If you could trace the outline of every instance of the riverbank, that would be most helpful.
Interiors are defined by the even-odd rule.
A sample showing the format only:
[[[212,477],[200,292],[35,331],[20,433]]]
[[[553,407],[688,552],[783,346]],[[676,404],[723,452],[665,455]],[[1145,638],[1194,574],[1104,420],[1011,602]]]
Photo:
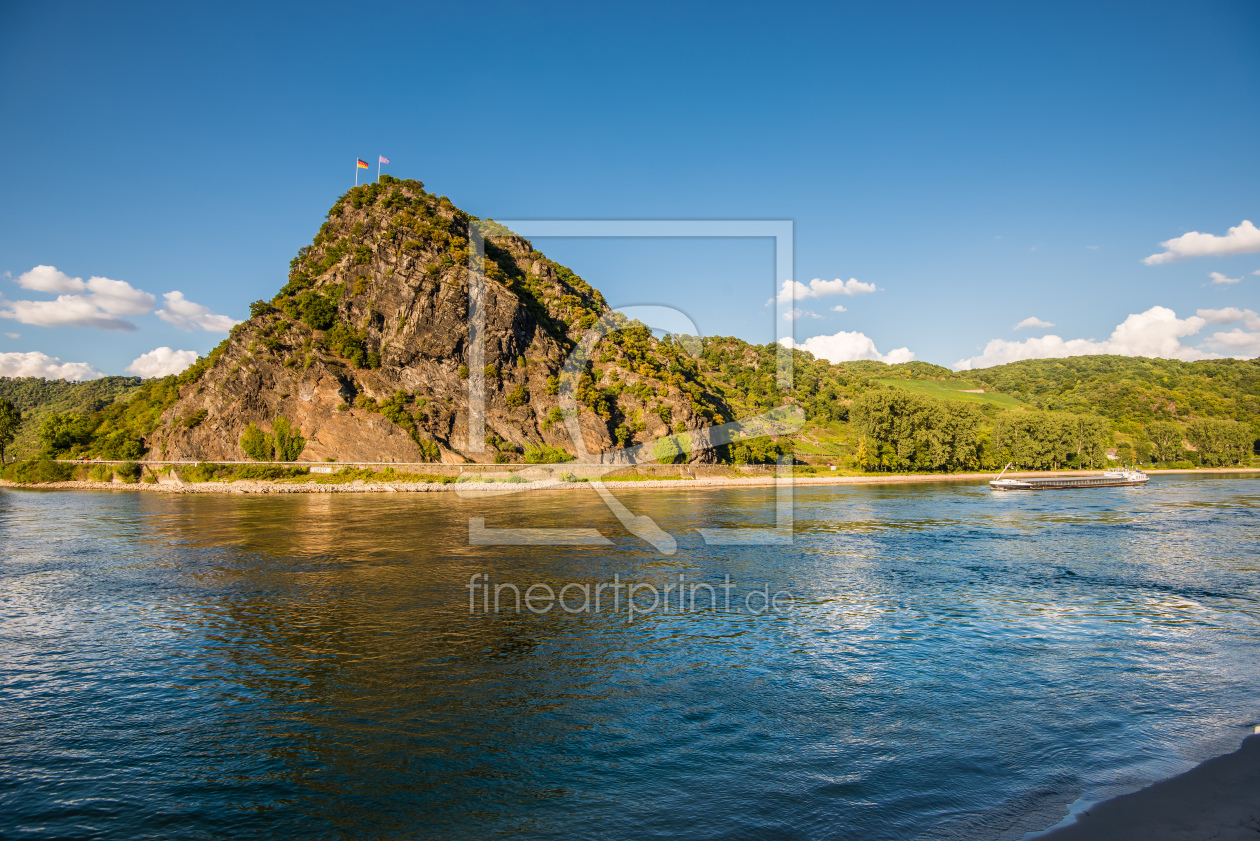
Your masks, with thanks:
[[[589,481],[542,480],[538,481],[512,481],[512,477],[469,476],[447,481],[409,481],[403,473],[395,479],[358,479],[337,482],[334,477],[319,476],[271,480],[249,479],[229,481],[185,482],[172,472],[157,477],[156,481],[127,483],[77,480],[29,484],[0,480],[0,488],[132,491],[168,493],[275,494],[365,493],[413,493],[456,492],[462,495],[492,495],[579,489],[589,486]],[[993,478],[992,472],[950,474],[883,474],[856,476],[793,476],[791,482],[798,486],[902,484],[987,481]],[[753,476],[703,476],[663,479],[604,477],[603,482],[614,487],[662,489],[774,486],[782,481],[773,475]],[[1260,474],[1260,468],[1211,468],[1186,470],[1147,470],[1150,475],[1185,474],[1208,475],[1235,474]],[[1011,478],[1031,478],[1095,474],[1099,471],[1031,471],[1005,474]]]
[[[1208,760],[1184,774],[1157,783],[1133,793],[1102,802],[1081,813],[1074,823],[1038,836],[1036,841],[1199,841],[1210,838],[1216,841],[1239,841],[1260,837],[1260,737],[1259,733],[1245,739],[1237,752]]]

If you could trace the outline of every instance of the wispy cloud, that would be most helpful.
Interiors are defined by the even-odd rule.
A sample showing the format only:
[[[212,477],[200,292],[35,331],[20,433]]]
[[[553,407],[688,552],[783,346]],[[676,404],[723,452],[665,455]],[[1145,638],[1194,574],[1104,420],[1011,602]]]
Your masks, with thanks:
[[[821,319],[822,316],[814,312],[798,308],[794,308],[782,314],[785,321],[794,321],[803,318]]]
[[[1219,309],[1199,309],[1195,314],[1210,324],[1225,324],[1241,322],[1250,330],[1260,330],[1260,317],[1254,310],[1230,307]]]
[[[1242,358],[1252,358],[1260,356],[1260,331],[1244,331],[1238,327],[1231,331],[1214,333],[1206,344],[1218,350],[1227,355]]]
[[[1260,252],[1260,231],[1248,220],[1244,220],[1237,226],[1229,228],[1223,237],[1194,231],[1160,243],[1166,251],[1148,256],[1142,262],[1148,265],[1176,262],[1196,257],[1211,256],[1226,256],[1249,253]]]
[[[214,313],[206,306],[187,300],[181,291],[173,291],[164,294],[164,307],[156,312],[156,316],[182,330],[189,331],[196,327],[208,332],[227,333],[234,326],[240,322],[227,316]]]
[[[4,309],[0,310],[0,318],[13,319],[25,324],[47,327],[89,327],[104,330],[132,332],[137,329],[135,324],[117,315],[104,311],[84,296],[78,295],[61,295],[54,301],[9,301]]]
[[[17,277],[17,284],[25,289],[59,294],[54,301],[21,300],[17,301],[4,301],[0,316],[36,326],[53,327],[88,327],[105,330],[134,331],[137,326],[121,316],[151,313],[156,302],[154,295],[135,288],[126,282],[98,276],[91,277],[85,282],[81,278],[71,277],[51,266],[39,265]]]
[[[1209,273],[1212,285],[1231,285],[1240,283],[1243,278],[1231,278],[1219,272],[1214,271]]]
[[[1031,316],[1017,323],[1012,329],[1017,330],[1029,328],[1047,328],[1055,326],[1053,323],[1042,320],[1036,317]]]

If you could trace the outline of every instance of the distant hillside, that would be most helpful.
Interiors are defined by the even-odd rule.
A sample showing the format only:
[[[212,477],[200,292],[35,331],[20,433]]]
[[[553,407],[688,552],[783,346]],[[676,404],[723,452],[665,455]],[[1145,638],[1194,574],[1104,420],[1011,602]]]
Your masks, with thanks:
[[[9,398],[22,412],[25,419],[13,444],[6,455],[10,458],[29,458],[39,450],[38,431],[45,418],[52,413],[74,413],[88,416],[120,400],[125,401],[141,384],[141,378],[112,376],[83,382],[68,382],[64,380],[46,380],[42,378],[0,378],[0,398]]]
[[[1260,438],[1260,360],[1205,360],[1196,362],[1104,355],[1052,359],[1030,360],[966,372],[969,379],[1043,409],[1095,412],[1131,430],[1157,420],[1186,421],[1193,418],[1233,419],[1254,425]]]

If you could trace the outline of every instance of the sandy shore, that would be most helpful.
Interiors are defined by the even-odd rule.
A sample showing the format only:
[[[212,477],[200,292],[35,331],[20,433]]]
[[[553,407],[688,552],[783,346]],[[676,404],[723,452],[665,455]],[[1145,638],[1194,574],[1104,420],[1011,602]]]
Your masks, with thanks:
[[[1074,823],[1037,837],[1039,841],[1238,841],[1260,839],[1260,734],[1246,738],[1237,752],[1209,760],[1182,775],[1162,781],[1139,791],[1097,804],[1079,815]]]
[[[450,483],[405,481],[389,482],[356,480],[351,482],[322,484],[313,481],[293,480],[245,480],[197,483],[183,482],[171,476],[164,476],[156,483],[134,483],[83,481],[78,480],[29,485],[0,480],[0,488],[135,491],[169,493],[284,494],[323,493],[408,493],[455,492],[461,495],[494,495],[563,490],[575,490],[589,487],[589,482],[538,481],[516,483],[467,481]],[[989,481],[995,474],[984,472],[953,474],[898,474],[855,476],[795,476],[792,483],[799,486],[928,483]],[[622,481],[608,479],[605,484],[614,489],[688,489],[776,485],[779,481],[772,475],[736,477],[700,477],[681,479]],[[1216,468],[1192,470],[1151,470],[1150,475],[1169,474],[1260,474],[1258,468]],[[1046,477],[1095,474],[1100,471],[1008,472],[1007,477]]]

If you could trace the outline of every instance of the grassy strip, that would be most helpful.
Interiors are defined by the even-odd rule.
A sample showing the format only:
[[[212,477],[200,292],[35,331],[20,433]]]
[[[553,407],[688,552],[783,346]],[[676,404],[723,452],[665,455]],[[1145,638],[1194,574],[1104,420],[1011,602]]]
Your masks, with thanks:
[[[43,484],[66,481],[87,481],[112,482],[116,476],[123,483],[132,484],[142,480],[143,467],[135,462],[127,462],[120,465],[78,464],[65,464],[45,457],[29,459],[8,464],[0,472],[0,478],[20,484]]]
[[[368,468],[343,468],[332,474],[319,474],[303,475],[302,482],[322,485],[343,484],[356,481],[394,483],[435,483],[446,484],[456,482],[456,477],[396,471],[388,467],[380,471],[374,471]]]

